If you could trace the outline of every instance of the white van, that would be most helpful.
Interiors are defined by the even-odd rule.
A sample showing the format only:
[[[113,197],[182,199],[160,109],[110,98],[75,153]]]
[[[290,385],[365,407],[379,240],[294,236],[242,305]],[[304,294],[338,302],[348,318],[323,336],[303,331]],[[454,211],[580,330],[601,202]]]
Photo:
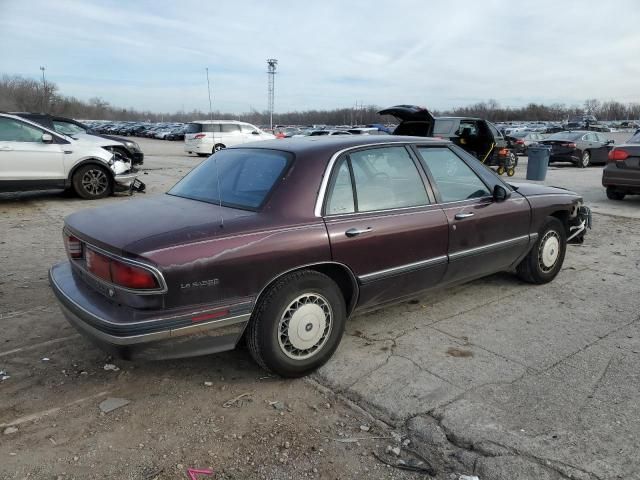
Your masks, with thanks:
[[[188,153],[195,153],[201,156],[208,156],[223,148],[254,141],[275,139],[274,135],[266,133],[255,126],[251,124],[243,122],[231,120],[204,120],[200,121],[194,121],[185,125],[185,142],[184,151]]]

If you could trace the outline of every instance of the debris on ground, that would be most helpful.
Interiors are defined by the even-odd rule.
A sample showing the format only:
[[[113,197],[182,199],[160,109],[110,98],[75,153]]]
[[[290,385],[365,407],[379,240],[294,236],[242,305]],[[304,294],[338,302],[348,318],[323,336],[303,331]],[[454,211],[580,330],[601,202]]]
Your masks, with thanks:
[[[116,371],[116,372],[120,370],[119,367],[118,367],[114,364],[107,363],[103,367],[105,371]]]
[[[0,381],[4,381],[9,379],[10,378],[11,378],[5,370],[0,370]]]
[[[204,381],[204,386],[209,387],[213,386],[213,382],[209,381]]]
[[[459,479],[457,480],[480,480],[478,476],[472,476],[464,475],[460,475]]]
[[[401,451],[400,447],[393,447],[389,445],[386,449],[386,453],[392,453],[396,456],[400,456],[401,452]]]
[[[271,406],[276,410],[279,411],[283,411],[287,408],[286,407],[283,402],[279,401],[270,401],[269,404]]]
[[[385,465],[403,470],[427,474],[425,475],[436,476],[436,471],[431,465],[423,456],[412,450],[406,450],[413,456],[406,459],[388,459],[374,451],[372,452],[373,456]],[[393,453],[395,454],[393,447],[387,447],[387,452],[391,448]]]
[[[242,406],[242,404],[241,400],[246,397],[252,396],[252,392],[248,392],[239,395],[230,400],[226,401],[222,406],[224,407],[222,408],[228,408],[232,406],[236,406],[238,407]]]
[[[18,428],[11,426],[10,426],[6,428],[5,429],[3,432],[4,435],[8,435],[19,432],[18,431]]]
[[[43,362],[49,362],[50,360],[50,358],[46,357],[44,357],[40,360]]]
[[[360,425],[360,430],[364,432],[366,432],[370,431],[370,428],[372,428],[368,425]]]
[[[101,402],[99,405],[100,410],[104,413],[109,413],[127,405],[131,402],[128,399],[110,397]]]

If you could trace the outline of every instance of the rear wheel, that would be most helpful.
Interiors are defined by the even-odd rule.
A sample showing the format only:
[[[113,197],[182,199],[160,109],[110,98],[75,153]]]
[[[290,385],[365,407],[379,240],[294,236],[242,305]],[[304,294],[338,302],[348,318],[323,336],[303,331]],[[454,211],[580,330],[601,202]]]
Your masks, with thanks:
[[[80,167],[75,173],[72,180],[73,187],[77,194],[84,199],[97,199],[102,198],[110,194],[113,189],[113,179],[109,172],[104,168],[97,165],[91,164]]]
[[[538,233],[538,238],[531,250],[517,267],[517,274],[523,280],[530,283],[539,284],[547,283],[553,280],[559,272],[563,263],[566,251],[566,234],[564,226],[561,221],[554,217],[548,217],[545,223]]]
[[[221,150],[227,147],[223,144],[215,144],[214,148],[213,149],[212,153],[216,153],[216,152]]]
[[[246,332],[247,346],[253,358],[261,367],[284,377],[297,377],[302,376],[324,364],[333,354],[341,340],[347,317],[344,298],[337,284],[326,275],[312,270],[302,270],[283,277],[268,289],[258,303]]]
[[[589,151],[585,150],[582,154],[580,162],[580,167],[582,168],[586,168],[590,166],[591,162],[591,155]]]
[[[608,187],[606,188],[606,192],[607,198],[608,198],[612,200],[622,200],[624,199],[626,194],[622,192],[614,187]]]
[[[499,166],[497,170],[497,174],[499,175],[503,175],[505,172],[505,167],[503,166]]]

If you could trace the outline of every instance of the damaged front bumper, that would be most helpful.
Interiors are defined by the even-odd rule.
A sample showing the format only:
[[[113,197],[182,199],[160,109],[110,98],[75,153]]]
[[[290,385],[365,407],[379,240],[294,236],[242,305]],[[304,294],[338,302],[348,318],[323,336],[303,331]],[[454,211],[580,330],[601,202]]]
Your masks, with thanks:
[[[586,230],[592,228],[592,213],[590,208],[583,205],[578,206],[574,217],[570,219],[569,226],[569,233],[567,239],[567,243],[583,243]]]
[[[112,162],[110,167],[114,175],[114,192],[127,192],[131,193],[135,191],[140,192],[144,192],[146,187],[144,183],[137,179],[137,171],[133,170],[130,161],[116,160]]]

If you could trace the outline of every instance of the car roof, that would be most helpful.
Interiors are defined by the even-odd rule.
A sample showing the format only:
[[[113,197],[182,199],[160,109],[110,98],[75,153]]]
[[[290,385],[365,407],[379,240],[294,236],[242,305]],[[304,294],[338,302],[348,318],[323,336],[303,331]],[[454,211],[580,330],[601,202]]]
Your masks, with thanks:
[[[267,140],[247,143],[228,148],[230,149],[255,148],[277,150],[300,154],[318,153],[325,154],[330,156],[342,150],[366,146],[386,145],[414,143],[441,145],[447,145],[452,143],[448,140],[429,137],[401,136],[371,136],[349,135],[340,135],[336,136],[314,136],[294,137],[283,139]]]
[[[434,118],[436,119],[434,120],[483,120],[483,119],[476,117],[472,117],[452,116],[439,116]]]
[[[195,120],[187,123],[209,124],[219,124],[223,123],[240,124],[245,124],[252,125],[250,123],[234,120]]]

